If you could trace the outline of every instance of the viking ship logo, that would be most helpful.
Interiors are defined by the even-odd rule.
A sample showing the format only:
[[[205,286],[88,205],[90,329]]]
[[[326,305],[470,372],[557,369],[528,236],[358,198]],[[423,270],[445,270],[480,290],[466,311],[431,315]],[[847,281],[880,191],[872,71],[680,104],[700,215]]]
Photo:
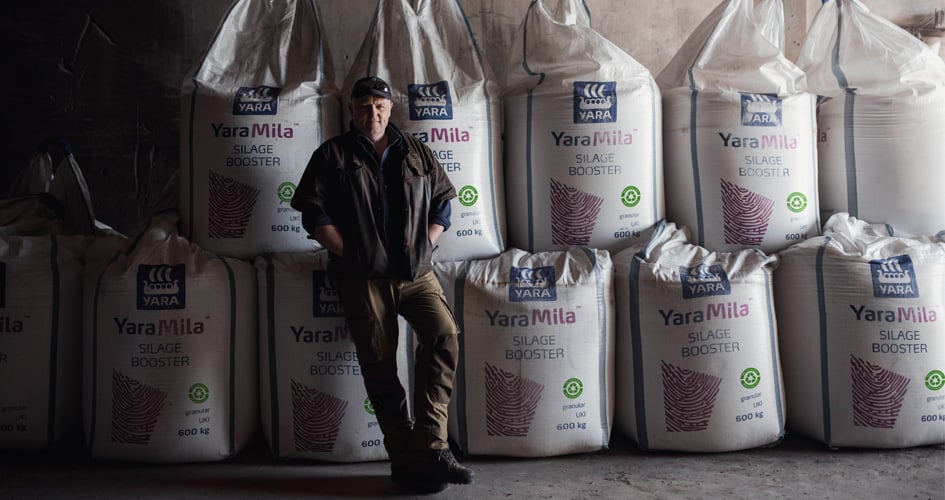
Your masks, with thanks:
[[[442,81],[437,83],[427,84],[412,84],[408,86],[409,117],[411,121],[430,120],[453,120],[453,112],[448,81]]]
[[[339,291],[336,282],[332,280],[327,272],[323,271],[313,271],[313,317],[338,317],[343,316],[343,311],[341,303]]]
[[[137,277],[137,306],[139,310],[157,310],[182,309],[186,307],[185,295],[185,265],[143,265],[138,266]]]
[[[281,91],[280,88],[262,85],[255,87],[240,87],[235,96],[233,106],[233,115],[277,115],[278,97]]]
[[[870,266],[874,293],[874,297],[911,298],[919,297],[915,271],[911,259],[907,254],[884,259],[870,260]]]
[[[743,126],[754,126],[777,127],[782,125],[782,100],[777,95],[771,94],[763,94],[741,93],[741,121]]]
[[[727,295],[731,294],[731,284],[724,269],[719,265],[708,265],[702,263],[691,267],[680,267],[680,276],[682,284],[683,298],[686,299],[719,295]]]
[[[616,122],[617,112],[616,81],[602,82],[575,81],[573,89],[574,96],[573,113],[573,123],[609,123]]]
[[[513,266],[510,271],[509,292],[509,302],[548,301],[556,301],[556,289],[555,268],[551,266],[533,268]]]

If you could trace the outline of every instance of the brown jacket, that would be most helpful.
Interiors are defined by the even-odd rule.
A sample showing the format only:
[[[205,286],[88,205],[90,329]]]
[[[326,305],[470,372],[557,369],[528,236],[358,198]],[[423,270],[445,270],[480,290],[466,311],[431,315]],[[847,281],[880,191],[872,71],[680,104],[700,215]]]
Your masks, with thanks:
[[[313,154],[303,174],[291,203],[292,207],[302,212],[302,224],[311,235],[315,227],[329,222],[339,228],[344,241],[344,256],[333,256],[341,276],[366,278],[389,277],[391,259],[382,243],[384,231],[384,208],[381,200],[382,183],[376,157],[369,142],[353,128],[347,132],[323,143]],[[401,162],[406,209],[404,215],[404,251],[409,261],[409,278],[413,279],[431,270],[433,246],[428,237],[431,207],[456,197],[455,189],[430,149],[410,134],[404,134],[392,125],[388,125],[388,134],[393,138],[388,161]]]

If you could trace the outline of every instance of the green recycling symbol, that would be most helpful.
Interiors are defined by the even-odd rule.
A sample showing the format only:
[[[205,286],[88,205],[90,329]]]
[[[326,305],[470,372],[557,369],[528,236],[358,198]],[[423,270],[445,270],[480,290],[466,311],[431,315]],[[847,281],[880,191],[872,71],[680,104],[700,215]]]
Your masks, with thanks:
[[[293,182],[283,182],[278,186],[277,191],[278,198],[283,202],[290,202],[294,195],[295,194],[296,186]]]
[[[201,404],[205,402],[209,399],[209,391],[206,385],[200,383],[196,383],[191,385],[188,391],[188,395],[191,401],[197,404]]]
[[[473,186],[468,185],[461,188],[458,193],[458,200],[462,205],[467,207],[471,206],[477,202],[479,197],[478,192]]]
[[[583,392],[583,385],[579,378],[571,378],[566,380],[563,387],[563,394],[569,399],[574,399],[580,396]]]
[[[945,373],[939,370],[931,370],[925,377],[925,384],[928,389],[934,391],[941,390],[945,385]]]
[[[627,186],[622,192],[621,196],[621,200],[624,205],[629,208],[636,206],[641,200],[641,193],[639,189],[635,186]]]
[[[363,406],[366,412],[371,415],[375,415],[376,413],[374,407],[374,406],[370,400],[370,398],[366,398],[364,401]]]
[[[740,381],[743,387],[747,389],[753,388],[759,385],[761,379],[759,370],[750,367],[746,369],[741,373],[740,377]]]
[[[808,201],[806,196],[802,193],[798,192],[794,192],[789,195],[786,203],[789,210],[795,213],[803,212],[806,209]]]

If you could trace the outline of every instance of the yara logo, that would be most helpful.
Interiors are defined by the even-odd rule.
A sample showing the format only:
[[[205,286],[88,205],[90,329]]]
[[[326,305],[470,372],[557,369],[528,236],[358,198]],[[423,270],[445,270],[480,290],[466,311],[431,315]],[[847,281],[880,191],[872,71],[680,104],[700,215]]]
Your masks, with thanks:
[[[874,293],[875,297],[915,298],[919,296],[914,268],[910,256],[902,255],[885,259],[870,260],[870,266]]]
[[[340,299],[340,295],[336,284],[325,271],[313,271],[312,277],[313,287],[313,317],[336,317],[343,316],[343,311]]]
[[[741,93],[741,121],[743,126],[759,126],[774,127],[781,126],[782,122],[782,100],[777,95],[771,94],[757,94]]]
[[[509,294],[509,302],[546,301],[556,301],[556,287],[555,270],[553,266],[533,268],[517,267],[513,266],[510,271]]]
[[[687,268],[681,266],[680,271],[684,299],[720,295],[731,295],[731,285],[724,269],[719,265],[707,265],[702,263],[695,266]]]
[[[137,306],[139,310],[155,310],[182,309],[186,307],[185,295],[185,265],[146,265],[142,264],[138,266],[137,277]]]
[[[233,106],[233,115],[277,115],[278,97],[281,91],[281,88],[267,86],[263,86],[253,87],[240,87],[235,96]]]
[[[453,114],[449,85],[447,80],[430,84],[408,84],[409,115],[410,121],[429,120],[453,120]]]
[[[617,115],[616,81],[601,82],[575,81],[573,89],[574,94],[573,115],[573,123],[609,123],[616,122]]]

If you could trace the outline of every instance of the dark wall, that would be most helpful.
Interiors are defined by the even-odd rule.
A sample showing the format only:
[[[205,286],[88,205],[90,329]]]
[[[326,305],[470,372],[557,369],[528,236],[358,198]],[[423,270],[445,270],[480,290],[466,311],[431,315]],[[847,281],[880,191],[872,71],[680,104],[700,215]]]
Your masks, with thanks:
[[[96,218],[130,236],[142,230],[169,176],[179,167],[180,88],[194,61],[200,58],[231,1],[227,0],[161,0],[107,1],[35,0],[24,2],[9,2],[4,7],[3,28],[6,75],[0,95],[4,112],[2,141],[5,157],[0,175],[0,197],[6,197],[17,172],[25,165],[39,144],[47,137],[63,137],[70,141],[90,188]]]

